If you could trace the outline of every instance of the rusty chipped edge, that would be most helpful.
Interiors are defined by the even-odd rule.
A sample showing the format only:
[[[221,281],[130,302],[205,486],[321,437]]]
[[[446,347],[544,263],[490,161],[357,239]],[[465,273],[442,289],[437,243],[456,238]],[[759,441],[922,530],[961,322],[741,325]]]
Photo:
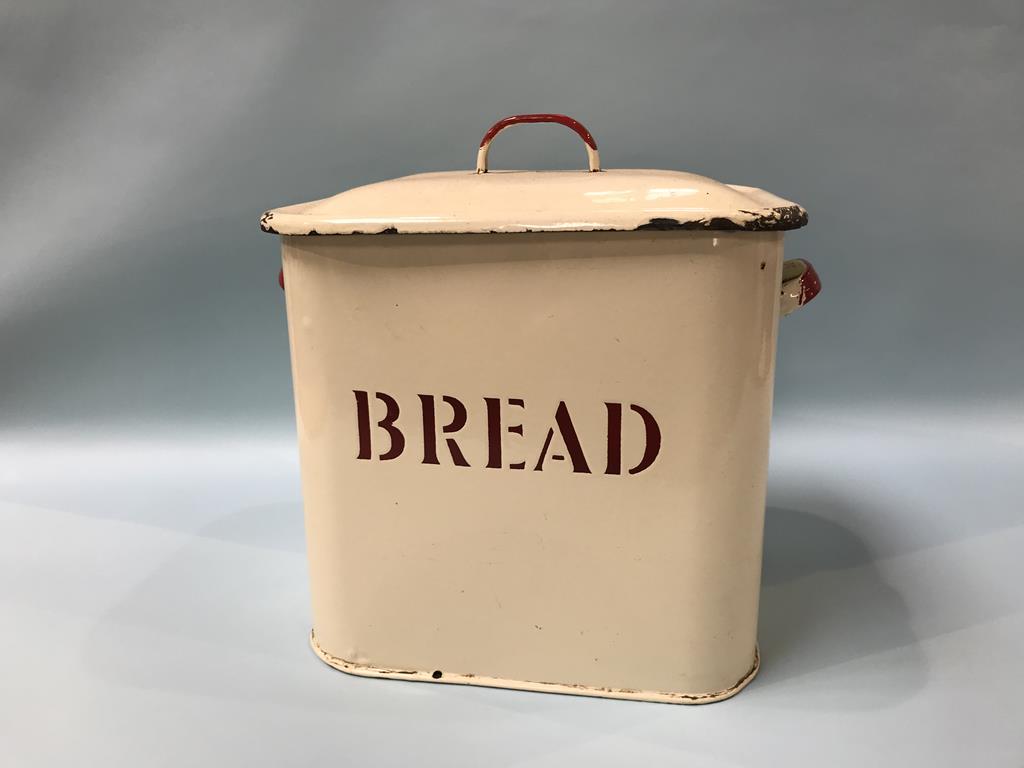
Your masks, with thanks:
[[[800,205],[790,205],[758,211],[739,211],[754,217],[749,220],[738,222],[726,217],[713,217],[709,219],[701,219],[682,221],[671,218],[652,218],[648,223],[638,226],[635,230],[646,231],[700,230],[757,232],[766,231],[786,231],[801,228],[809,222],[807,212]]]
[[[807,211],[797,204],[755,211],[740,210],[753,218],[738,221],[725,217],[716,217],[687,220],[680,220],[672,218],[653,218],[643,224],[629,229],[616,227],[585,229],[574,229],[556,230],[560,232],[669,231],[707,231],[752,232],[787,231],[807,226],[808,220]],[[550,229],[511,231],[491,230],[427,232],[401,232],[393,226],[376,231],[355,230],[348,232],[326,233],[311,229],[303,233],[288,232],[282,233],[273,226],[274,214],[272,210],[263,212],[260,218],[261,231],[271,234],[290,236],[327,236],[413,234],[421,235],[486,234],[522,234],[553,233]]]
[[[499,688],[528,691],[688,705],[695,705],[712,703],[730,698],[745,688],[756,676],[760,667],[759,648],[755,645],[752,666],[736,683],[728,688],[711,693],[699,694],[659,691],[649,691],[549,682],[522,681],[465,673],[454,673],[441,670],[424,670],[385,668],[354,662],[335,656],[322,648],[316,640],[315,630],[310,631],[310,645],[319,658],[328,665],[347,674],[364,677]]]

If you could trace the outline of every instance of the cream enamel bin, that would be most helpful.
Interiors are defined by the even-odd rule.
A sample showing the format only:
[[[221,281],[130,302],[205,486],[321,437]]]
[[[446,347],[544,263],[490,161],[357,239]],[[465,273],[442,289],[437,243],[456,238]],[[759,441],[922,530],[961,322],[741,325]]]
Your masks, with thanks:
[[[281,236],[313,602],[313,648],[329,665],[360,675],[682,703],[708,702],[729,697],[748,684],[758,669],[756,634],[769,427],[778,318],[812,299],[820,285],[806,261],[783,262],[783,232],[807,223],[804,209],[763,191],[675,171],[601,169],[595,141],[580,123],[560,115],[521,115],[498,122],[483,138],[475,170],[422,174],[352,189],[335,197],[265,212],[261,228]],[[589,170],[548,172],[488,171],[487,151],[494,136],[509,124],[559,121],[579,133],[587,149]]]

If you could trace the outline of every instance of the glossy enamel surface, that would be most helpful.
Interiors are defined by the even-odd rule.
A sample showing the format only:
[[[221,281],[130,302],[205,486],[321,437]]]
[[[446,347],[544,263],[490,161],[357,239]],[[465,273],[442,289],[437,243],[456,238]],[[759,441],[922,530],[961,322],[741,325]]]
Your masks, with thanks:
[[[285,237],[283,258],[302,471],[317,652],[331,665],[359,674],[690,703],[728,698],[756,672],[756,631],[769,423],[782,264],[782,235],[773,233],[636,232],[515,235]],[[571,437],[558,414],[571,414]]]
[[[804,226],[808,216],[800,206],[759,189],[725,184],[698,175],[676,171],[615,169],[592,173],[587,171],[458,171],[420,174],[358,187],[326,199],[276,209],[264,213],[260,223],[264,231],[286,235],[558,232],[655,230],[780,231]]]

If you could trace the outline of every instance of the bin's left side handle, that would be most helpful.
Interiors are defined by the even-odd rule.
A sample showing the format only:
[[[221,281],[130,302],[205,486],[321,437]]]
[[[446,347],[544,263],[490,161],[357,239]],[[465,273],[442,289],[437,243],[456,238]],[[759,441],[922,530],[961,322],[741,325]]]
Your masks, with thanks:
[[[815,269],[808,261],[801,259],[792,259],[784,262],[782,269],[782,280],[780,296],[780,312],[782,316],[788,315],[808,303],[821,292],[821,281]]]
[[[279,270],[278,281],[279,286],[282,290],[284,289],[284,285],[283,268]]]

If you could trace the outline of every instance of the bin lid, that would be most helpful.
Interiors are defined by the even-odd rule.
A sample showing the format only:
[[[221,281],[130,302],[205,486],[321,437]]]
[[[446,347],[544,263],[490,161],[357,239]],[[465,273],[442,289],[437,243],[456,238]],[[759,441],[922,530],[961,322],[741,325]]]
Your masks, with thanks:
[[[261,216],[261,228],[268,233],[293,236],[371,234],[488,233],[658,230],[781,231],[799,228],[807,224],[807,212],[801,206],[757,188],[727,184],[696,174],[666,170],[601,169],[595,139],[578,121],[563,115],[533,114],[506,117],[487,130],[478,150],[476,169],[418,174],[357,187],[325,199],[268,210]],[[556,122],[573,129],[583,140],[588,157],[589,170],[551,171],[489,170],[487,163],[488,149],[495,135],[512,124]]]

